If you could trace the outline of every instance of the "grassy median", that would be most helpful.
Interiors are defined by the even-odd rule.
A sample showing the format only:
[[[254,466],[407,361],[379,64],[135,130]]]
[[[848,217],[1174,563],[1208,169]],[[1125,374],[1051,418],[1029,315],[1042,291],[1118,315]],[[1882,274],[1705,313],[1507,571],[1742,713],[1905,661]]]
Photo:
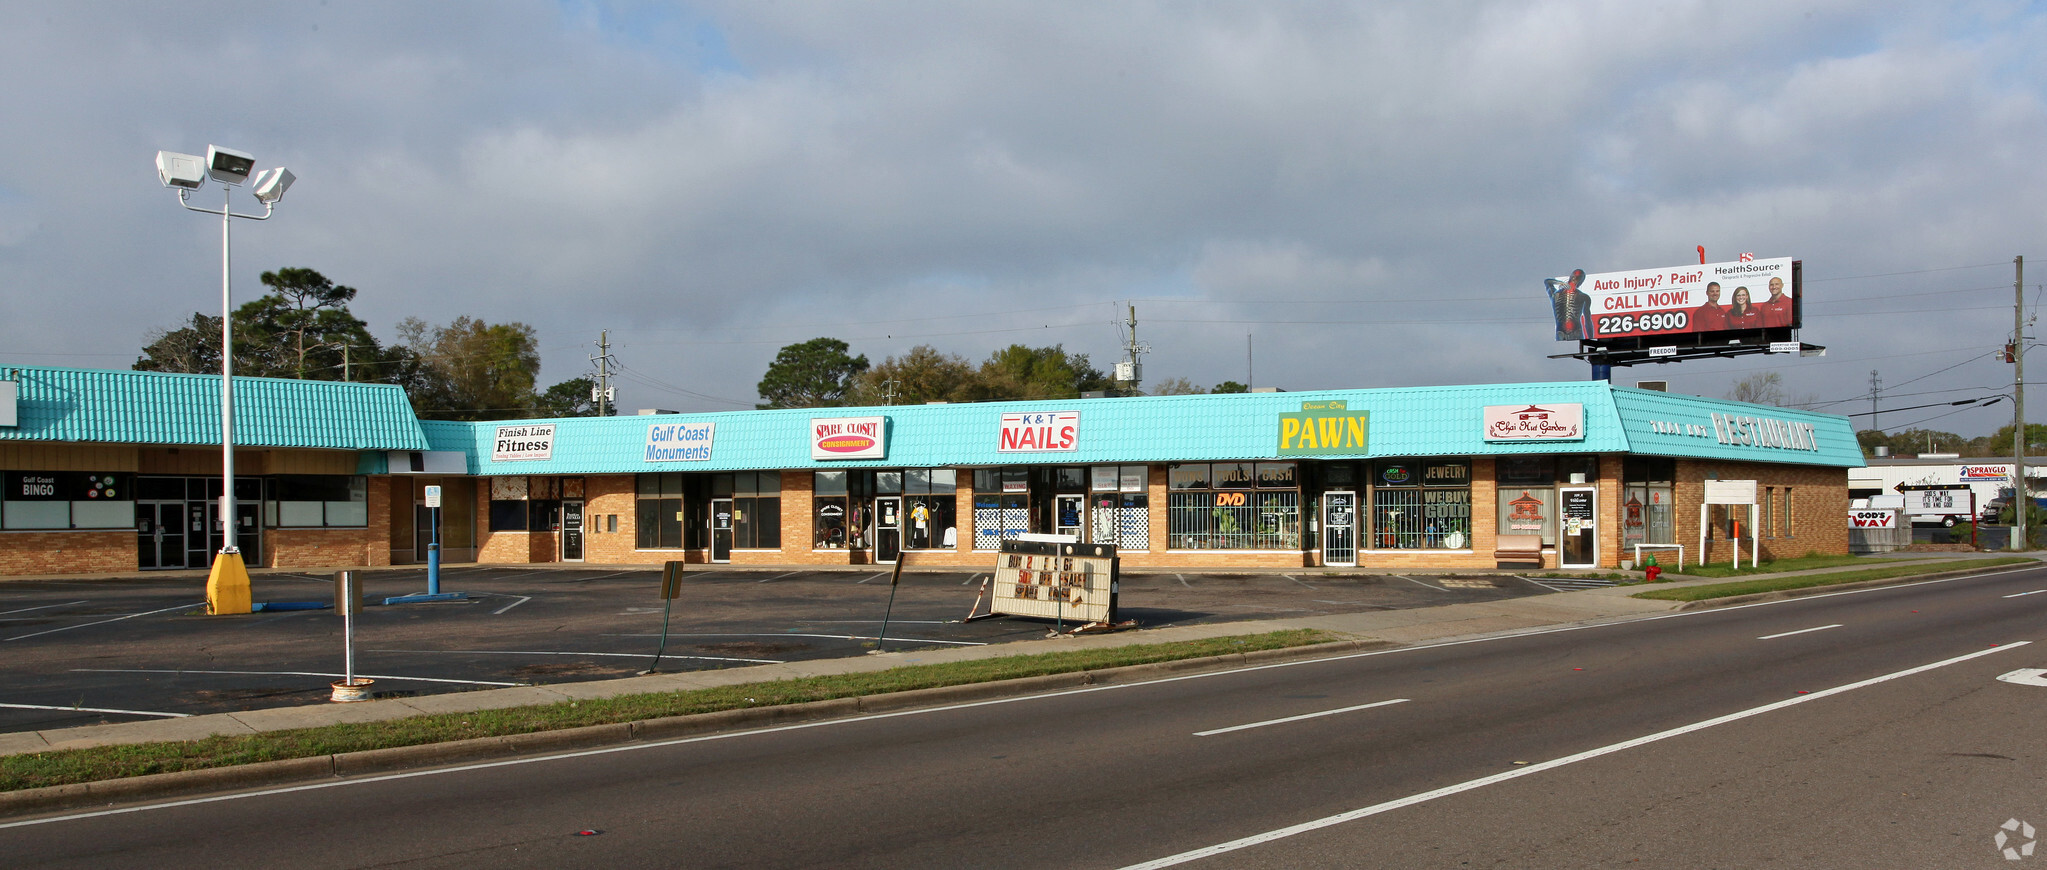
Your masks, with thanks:
[[[172,742],[107,746],[0,757],[0,792],[179,771],[655,719],[744,708],[781,705],[1205,657],[1308,645],[1337,639],[1333,634],[1312,630],[1291,630],[1194,641],[1101,648],[894,668],[878,672],[770,681],[706,689],[653,693],[465,713],[424,715],[392,720]]]
[[[1843,584],[1869,580],[1878,580],[1937,573],[1960,568],[1980,568],[2024,564],[2039,564],[2038,560],[2021,557],[1932,561],[1914,560],[1870,569],[1777,577],[1725,583],[1658,589],[1634,593],[1635,598],[1678,601],[1695,601],[1751,594]],[[1771,570],[1770,565],[1783,563],[1766,563],[1764,570]]]

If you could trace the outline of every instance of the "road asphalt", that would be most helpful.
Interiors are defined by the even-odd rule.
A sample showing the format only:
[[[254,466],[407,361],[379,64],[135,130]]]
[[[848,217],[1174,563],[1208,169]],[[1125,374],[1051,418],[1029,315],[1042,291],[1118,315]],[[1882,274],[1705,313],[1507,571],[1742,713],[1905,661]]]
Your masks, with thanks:
[[[1767,598],[1838,591],[1860,583],[1689,604],[1633,598],[1642,586],[1605,587],[1495,601],[1257,621],[1188,625],[967,647],[916,650],[718,670],[665,673],[619,679],[269,709],[39,731],[0,734],[0,756],[102,746],[162,742],[555,703],[567,701],[879,670],[897,667],[1072,650],[1192,640],[1294,629],[1320,629],[1343,639],[1336,643],[1250,654],[1256,661],[1313,657],[1369,647],[1402,646],[1624,620],[1698,606],[1722,606]],[[0,815],[291,781],[351,772],[444,764],[476,757],[547,751],[711,730],[729,730],[800,718],[819,718],[1036,691],[1100,680],[1128,681],[1154,673],[1243,664],[1247,656],[1226,656],[1216,661],[1135,666],[1126,674],[1068,675],[922,690],[900,700],[862,699],[804,705],[809,711],[757,708],[679,718],[687,721],[592,727],[431,747],[415,747],[132,778],[128,780],[0,793]],[[1891,556],[1946,560],[1995,557],[1998,553],[1899,553]],[[1885,585],[1999,569],[1985,567],[1871,582]],[[1730,582],[1714,577],[1659,583],[1658,587]],[[1797,574],[1858,570],[1852,566]],[[1747,575],[1742,581],[1784,575]]]

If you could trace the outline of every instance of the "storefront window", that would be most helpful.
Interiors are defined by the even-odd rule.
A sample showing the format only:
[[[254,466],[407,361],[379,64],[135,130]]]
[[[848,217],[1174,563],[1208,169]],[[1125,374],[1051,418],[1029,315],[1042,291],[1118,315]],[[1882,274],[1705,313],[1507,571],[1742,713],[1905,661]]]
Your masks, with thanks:
[[[0,475],[0,529],[60,529],[133,528],[136,522],[134,474],[122,472],[35,472],[7,471]]]
[[[858,527],[849,525],[848,508],[848,471],[820,471],[814,473],[812,520],[814,549],[840,549],[849,545],[849,529]]]
[[[529,491],[529,480],[524,476],[489,477],[490,484],[489,530],[493,532],[506,531],[525,531],[528,527],[528,515],[526,502]]]
[[[684,482],[682,473],[637,474],[636,525],[636,548],[644,550],[667,549],[682,549],[684,545]]]
[[[1294,463],[1263,463],[1231,462],[1206,464],[1186,463],[1169,471],[1169,487],[1176,471],[1183,485],[1168,493],[1168,549],[1240,550],[1283,550],[1300,548],[1300,494],[1295,487],[1296,471]],[[1198,490],[1190,484],[1204,479],[1208,485]],[[1254,483],[1259,489],[1247,493]]]
[[[713,493],[723,486],[733,500],[733,547],[740,549],[779,549],[781,524],[780,473],[771,471],[747,472],[713,475]]]
[[[1470,543],[1470,510],[1469,463],[1462,460],[1384,460],[1373,465],[1371,544],[1378,549],[1466,549]]]
[[[1642,457],[1626,457],[1623,463],[1622,529],[1624,550],[1635,544],[1675,544],[1675,514],[1674,491],[1675,461],[1668,458]]]
[[[1507,456],[1496,458],[1497,535],[1541,535],[1545,544],[1554,544],[1556,540],[1555,507],[1556,460],[1551,456]]]
[[[270,498],[265,504],[266,526],[288,528],[345,527],[365,527],[367,523],[367,478],[359,476],[318,475],[275,476],[269,480]]]
[[[903,472],[904,528],[904,548],[913,550],[934,549],[955,549],[957,545],[956,520],[956,472],[952,469],[910,469]]]

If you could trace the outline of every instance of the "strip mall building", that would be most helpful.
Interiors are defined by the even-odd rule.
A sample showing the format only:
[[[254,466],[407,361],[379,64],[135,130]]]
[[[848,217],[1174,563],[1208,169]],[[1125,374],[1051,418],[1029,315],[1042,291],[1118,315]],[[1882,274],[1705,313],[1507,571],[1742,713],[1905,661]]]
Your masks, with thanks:
[[[1845,417],[1581,382],[710,413],[472,423],[416,420],[401,389],[385,385],[236,378],[237,514],[230,525],[217,516],[221,466],[218,377],[24,366],[0,371],[0,574],[94,573],[206,567],[231,524],[248,565],[293,568],[421,563],[436,536],[446,562],[651,564],[667,560],[767,565],[892,563],[907,551],[913,564],[985,567],[1001,539],[1035,531],[1117,544],[1129,567],[1492,568],[1503,537],[1540,535],[1545,567],[1617,567],[1637,543],[1684,545],[1696,562],[1702,521],[1710,560],[1729,558],[1728,529],[1749,510],[1704,504],[1707,481],[1755,481],[1755,530],[1765,557],[1847,552],[1848,471],[1864,460]]]

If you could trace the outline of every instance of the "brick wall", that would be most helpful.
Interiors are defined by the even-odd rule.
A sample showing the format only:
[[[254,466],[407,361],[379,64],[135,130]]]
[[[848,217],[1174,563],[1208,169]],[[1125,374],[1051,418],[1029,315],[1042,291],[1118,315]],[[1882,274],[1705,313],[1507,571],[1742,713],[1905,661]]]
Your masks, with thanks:
[[[139,558],[136,532],[132,530],[88,531],[0,532],[0,575],[95,573],[133,572],[137,569]]]
[[[1687,548],[1688,562],[1695,562],[1702,557],[1691,552],[1697,548],[1705,479],[1710,474],[1721,480],[1757,480],[1758,500],[1774,495],[1769,528],[1763,530],[1759,541],[1762,559],[1791,558],[1813,553],[1844,556],[1848,551],[1847,507],[1847,469],[1779,465],[1766,463],[1741,463],[1680,460],[1676,480],[1677,542]],[[1704,559],[1713,562],[1729,562],[1734,554],[1724,526],[1710,530]],[[1743,558],[1748,558],[1749,545],[1744,531]],[[1783,513],[1788,491],[1790,510],[1788,521]],[[1733,510],[1740,516],[1745,510],[1736,506]]]

